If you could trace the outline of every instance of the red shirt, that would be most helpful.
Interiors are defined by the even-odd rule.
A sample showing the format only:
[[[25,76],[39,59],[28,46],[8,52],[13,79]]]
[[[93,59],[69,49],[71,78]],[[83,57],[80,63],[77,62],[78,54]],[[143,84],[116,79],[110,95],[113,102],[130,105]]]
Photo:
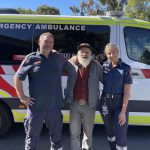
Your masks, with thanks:
[[[79,66],[77,74],[77,78],[74,90],[74,98],[75,100],[86,99],[84,100],[88,101],[88,83],[90,68],[90,64],[85,68],[83,68],[80,64]]]

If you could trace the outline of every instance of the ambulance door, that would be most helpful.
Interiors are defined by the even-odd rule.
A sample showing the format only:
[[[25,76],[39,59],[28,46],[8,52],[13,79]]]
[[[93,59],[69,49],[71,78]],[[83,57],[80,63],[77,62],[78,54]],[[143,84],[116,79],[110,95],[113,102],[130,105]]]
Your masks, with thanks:
[[[0,14],[0,137],[4,136],[11,128],[13,124],[13,122],[23,122],[25,114],[25,106],[21,105],[20,101],[17,96],[13,80],[15,72],[16,72],[21,62],[25,55],[26,55],[32,51],[32,33],[33,29],[32,28],[32,24],[23,23],[23,19],[22,19],[19,24],[19,19],[14,20],[14,18],[11,14],[10,19],[8,15],[3,21],[1,18],[2,17]],[[27,91],[28,87],[26,85],[25,91]],[[21,107],[18,106],[23,106]]]
[[[118,27],[118,33],[117,40],[120,50],[120,56],[123,61],[131,66],[132,70],[131,71],[133,78],[133,83],[131,89],[131,100],[129,104],[130,116],[130,124],[145,124],[150,125],[150,96],[150,91],[149,93],[150,85],[150,26],[138,25],[139,24],[120,23]]]

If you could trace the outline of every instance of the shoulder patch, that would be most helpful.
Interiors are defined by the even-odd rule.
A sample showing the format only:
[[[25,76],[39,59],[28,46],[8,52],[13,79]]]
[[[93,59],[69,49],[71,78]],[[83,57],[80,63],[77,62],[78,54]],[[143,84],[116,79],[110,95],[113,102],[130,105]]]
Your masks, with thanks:
[[[123,66],[126,76],[129,72],[131,76],[131,66],[125,63],[123,63]]]

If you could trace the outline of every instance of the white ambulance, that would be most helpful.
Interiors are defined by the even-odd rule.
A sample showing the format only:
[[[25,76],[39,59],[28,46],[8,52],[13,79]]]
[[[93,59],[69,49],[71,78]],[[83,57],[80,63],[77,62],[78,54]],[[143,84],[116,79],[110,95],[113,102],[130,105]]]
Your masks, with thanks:
[[[16,94],[13,82],[14,75],[24,56],[38,49],[37,41],[40,35],[44,32],[49,31],[55,35],[55,49],[63,55],[67,59],[76,54],[76,46],[82,42],[89,42],[94,48],[94,57],[99,58],[100,54],[103,54],[104,48],[107,43],[110,42],[117,44],[120,50],[120,55],[121,59],[132,67],[133,82],[131,94],[131,98],[129,104],[130,115],[129,120],[129,124],[140,125],[150,125],[150,22],[126,18],[91,16],[85,17],[77,16],[79,17],[71,16],[50,16],[9,14],[8,14],[1,14],[0,17],[0,136],[2,136],[8,132],[14,122],[22,122],[26,113],[26,109],[24,105],[21,104]],[[64,115],[64,123],[69,122],[69,113],[68,106],[66,102],[62,111]],[[62,80],[63,94],[65,95],[66,82],[67,78],[66,76],[62,76]],[[102,120],[98,111],[96,111],[95,123],[102,123]],[[28,94],[28,84],[25,80],[25,90]]]

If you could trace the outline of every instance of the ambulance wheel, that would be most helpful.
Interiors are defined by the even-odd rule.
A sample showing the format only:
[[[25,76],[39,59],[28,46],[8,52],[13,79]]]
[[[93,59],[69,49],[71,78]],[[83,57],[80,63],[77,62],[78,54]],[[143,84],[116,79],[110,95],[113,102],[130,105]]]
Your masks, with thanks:
[[[13,124],[13,119],[12,115],[7,107],[8,106],[4,106],[6,105],[0,103],[0,138],[7,134],[8,132],[11,128]]]

